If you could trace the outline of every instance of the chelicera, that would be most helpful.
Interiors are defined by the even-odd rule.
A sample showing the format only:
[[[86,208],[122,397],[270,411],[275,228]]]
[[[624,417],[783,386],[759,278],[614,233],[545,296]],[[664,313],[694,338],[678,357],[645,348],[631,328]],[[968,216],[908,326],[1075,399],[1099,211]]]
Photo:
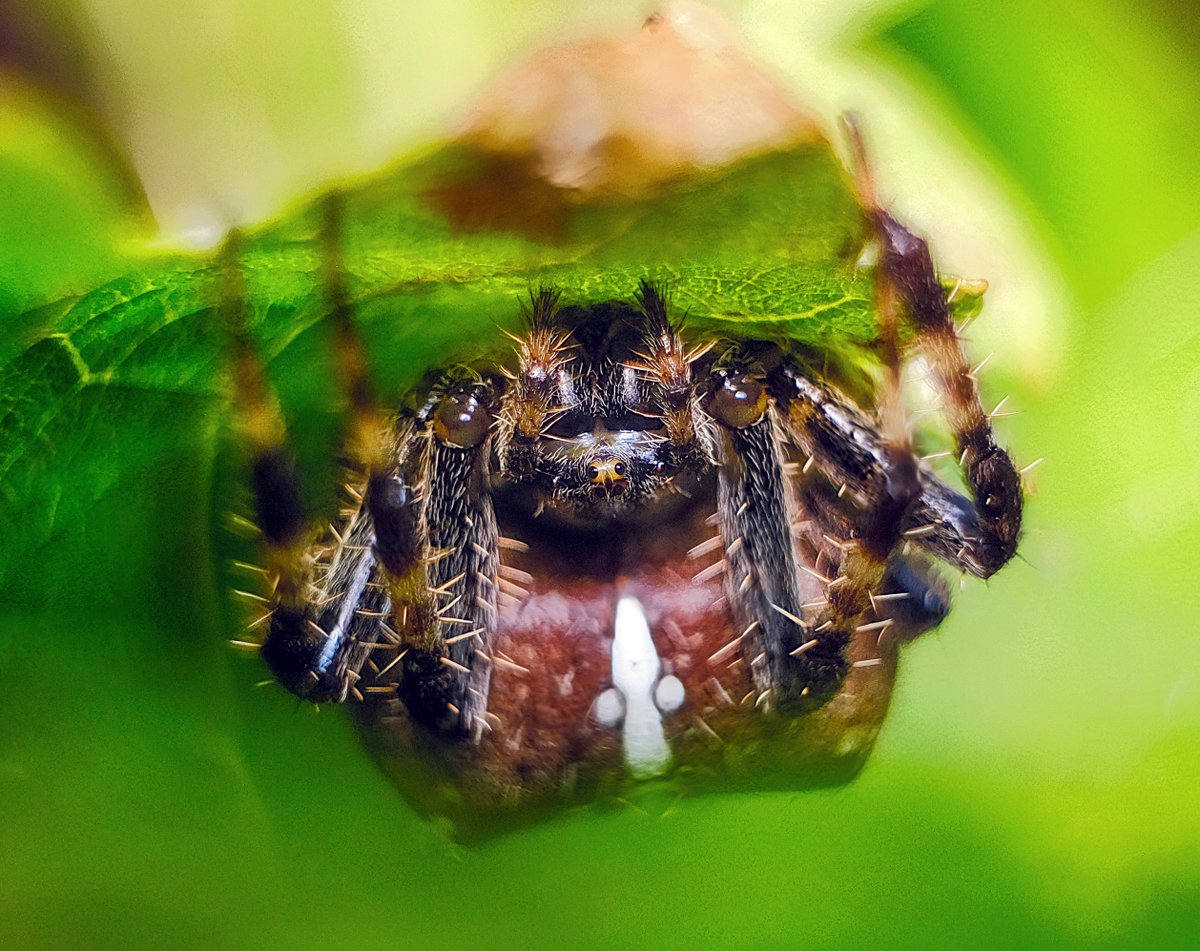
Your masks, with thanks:
[[[376,406],[339,261],[340,201],[328,198],[323,232],[327,308],[337,332],[338,364],[351,407],[347,453],[358,475],[357,505],[343,526],[318,544],[307,525],[282,420],[242,319],[235,240],[228,247],[225,309],[234,340],[237,402],[252,455],[252,484],[271,594],[260,652],[279,683],[311,703],[358,701],[372,746],[419,808],[488,831],[488,816],[520,816],[617,792],[637,780],[674,774],[684,788],[779,786],[804,770],[844,779],[860,766],[886,704],[897,644],[940,622],[949,604],[936,561],[985,579],[1014,556],[1021,525],[1021,476],[995,439],[954,326],[948,292],[937,276],[927,244],[877,204],[854,128],[860,194],[874,249],[880,364],[872,398],[851,398],[821,354],[780,340],[692,338],[665,288],[644,281],[623,300],[577,305],[568,287],[532,291],[508,357],[485,366],[455,366],[432,374],[407,410],[391,417]],[[900,400],[900,369],[910,352],[924,356],[954,434],[966,493],[948,485],[914,454]]]

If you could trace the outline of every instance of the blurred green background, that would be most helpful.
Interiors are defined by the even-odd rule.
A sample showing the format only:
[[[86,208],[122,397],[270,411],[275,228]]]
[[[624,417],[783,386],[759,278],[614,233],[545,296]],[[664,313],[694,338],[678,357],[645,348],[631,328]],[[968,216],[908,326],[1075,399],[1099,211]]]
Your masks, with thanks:
[[[843,791],[681,801],[665,815],[631,809],[552,823],[464,852],[415,817],[362,752],[347,717],[297,708],[278,691],[252,689],[262,672],[226,647],[229,619],[215,563],[231,487],[212,474],[217,432],[212,390],[178,388],[180,429],[148,440],[105,428],[116,409],[133,420],[141,394],[112,386],[79,420],[78,446],[116,446],[123,476],[84,499],[37,499],[61,516],[40,546],[14,546],[28,501],[0,474],[0,579],[0,943],[7,947],[398,945],[404,947],[1194,946],[1200,926],[1200,656],[1193,604],[1200,545],[1200,342],[1193,289],[1200,278],[1200,17],[1165,3],[1079,1],[793,4],[767,1],[719,3],[765,62],[827,116],[851,105],[868,117],[885,195],[932,236],[947,270],[992,279],[993,290],[972,344],[979,358],[996,349],[983,383],[991,400],[1011,392],[1003,433],[1024,463],[1043,455],[1021,563],[961,593],[949,622],[907,650],[893,712],[864,775]],[[510,5],[345,3],[258,3],[12,2],[0,3],[0,360],[7,362],[54,328],[54,301],[123,273],[153,249],[200,241],[234,220],[261,220],[333,177],[363,171],[447,128],[454,115],[512,53],[602,24],[636,23],[646,5],[621,2],[605,13],[553,0]],[[319,349],[310,333],[280,355],[285,366],[302,367]],[[336,412],[314,407],[313,457]],[[66,467],[88,463],[44,445],[40,455]]]

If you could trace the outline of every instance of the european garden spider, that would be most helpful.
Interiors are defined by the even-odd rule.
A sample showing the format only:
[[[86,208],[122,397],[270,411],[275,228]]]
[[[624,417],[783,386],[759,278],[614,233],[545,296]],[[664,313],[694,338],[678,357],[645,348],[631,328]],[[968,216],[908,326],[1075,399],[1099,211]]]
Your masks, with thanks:
[[[695,786],[793,783],[800,761],[830,754],[835,780],[856,771],[883,715],[897,644],[940,622],[949,605],[934,560],[986,579],[1014,555],[1021,527],[1022,481],[984,412],[926,243],[878,205],[856,130],[849,124],[873,249],[882,372],[874,390],[853,400],[823,354],[778,340],[690,339],[664,288],[644,281],[625,301],[572,305],[570,288],[532,291],[510,359],[488,366],[458,366],[432,376],[411,409],[391,419],[376,408],[340,262],[341,203],[335,193],[326,200],[323,233],[327,309],[337,331],[339,370],[351,407],[347,454],[358,474],[357,506],[343,527],[318,546],[306,522],[279,411],[245,327],[234,239],[227,245],[225,312],[233,340],[237,404],[252,454],[252,484],[271,591],[261,654],[280,684],[309,702],[360,700],[373,745],[417,806],[467,825],[483,814],[516,815],[619,790],[633,780],[674,773]],[[968,495],[951,488],[914,456],[900,400],[901,359],[911,348],[924,356],[954,435]]]

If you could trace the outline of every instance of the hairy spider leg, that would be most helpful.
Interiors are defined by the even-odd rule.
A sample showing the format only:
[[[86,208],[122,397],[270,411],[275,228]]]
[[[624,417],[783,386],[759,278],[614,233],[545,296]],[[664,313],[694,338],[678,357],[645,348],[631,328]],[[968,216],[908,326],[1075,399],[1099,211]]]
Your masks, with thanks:
[[[379,621],[382,598],[374,588],[373,528],[369,520],[356,517],[332,547],[329,560],[321,564],[314,531],[306,523],[294,459],[287,445],[285,424],[248,329],[240,253],[241,237],[234,231],[222,252],[223,308],[232,355],[236,410],[251,457],[253,493],[271,588],[271,611],[261,654],[281,685],[312,702],[342,701],[355,687],[365,661],[385,637]],[[342,198],[335,192],[323,204],[322,238],[326,308],[335,325],[338,376],[352,406],[345,450],[352,468],[361,476],[387,464],[392,443],[387,427],[374,409],[362,347],[352,321],[341,253]]]
[[[766,694],[773,705],[785,708],[825,699],[849,669],[840,643],[833,638],[815,639],[805,621],[792,528],[798,514],[779,445],[779,425],[760,378],[748,367],[721,371],[706,409],[716,422],[719,524],[725,553],[728,598],[737,624],[743,628],[742,647],[760,694]]]
[[[732,598],[764,662],[755,671],[756,683],[768,682],[779,706],[824,702],[840,685],[849,669],[845,651],[854,633],[871,623],[864,616],[875,607],[874,595],[881,594],[891,556],[902,541],[904,526],[922,486],[902,409],[898,328],[901,290],[887,260],[876,271],[876,300],[884,374],[878,388],[878,431],[856,414],[845,412],[840,419],[824,390],[793,374],[791,391],[778,385],[779,367],[757,379],[745,372],[725,373],[708,406],[725,437],[719,442],[719,492]],[[854,538],[840,542],[842,554],[835,577],[827,581],[824,605],[814,621],[806,621],[798,593],[794,543],[790,533],[795,507],[774,433],[776,408],[767,397],[770,390],[797,442],[813,456],[821,443],[831,455],[859,463],[861,509]],[[861,465],[859,443],[852,435],[857,429],[871,432],[872,464]],[[860,161],[861,188],[874,196],[865,162]],[[862,145],[854,127],[850,127],[855,147]]]
[[[930,366],[933,383],[940,396],[956,440],[960,465],[974,501],[965,507],[959,495],[928,479],[918,516],[928,535],[924,545],[979,577],[989,577],[1009,561],[1017,549],[1022,519],[1023,497],[1020,475],[1006,451],[997,445],[990,418],[983,410],[974,376],[964,354],[952,320],[950,302],[936,274],[926,240],[914,235],[884,209],[872,210],[882,245],[880,268],[889,274],[903,309],[918,331],[918,342]]]
[[[315,559],[313,553],[313,535],[306,521],[295,461],[288,447],[284,420],[248,328],[246,295],[240,258],[242,242],[240,234],[234,230],[228,237],[220,254],[222,283],[220,313],[227,338],[232,373],[234,410],[242,440],[250,454],[251,482],[269,589],[268,632],[262,646],[265,660],[284,686],[300,695],[312,695],[322,699],[341,693],[344,687],[333,672],[322,670],[315,662],[324,645],[313,619]]]
[[[515,481],[533,480],[545,464],[539,444],[572,396],[569,376],[566,372],[569,334],[557,326],[555,320],[560,296],[557,290],[543,288],[533,294],[530,304],[524,311],[527,327],[525,336],[510,335],[516,344],[518,369],[511,375],[501,411],[499,448],[503,470]]]
[[[223,311],[232,354],[236,410],[251,457],[253,495],[271,588],[269,624],[260,650],[281,685],[311,702],[343,701],[355,687],[363,666],[376,646],[399,640],[381,621],[391,593],[377,576],[392,579],[385,563],[377,564],[375,526],[361,505],[342,535],[336,536],[328,563],[318,564],[315,534],[306,523],[294,459],[287,445],[285,424],[248,329],[240,254],[241,236],[233,232],[222,253]],[[362,347],[352,320],[343,267],[340,238],[342,223],[341,195],[334,193],[325,200],[321,235],[326,309],[335,324],[338,376],[352,407],[345,452],[358,476],[377,488],[383,523],[407,534],[395,549],[411,543],[405,514],[416,505],[385,492],[396,467],[396,439],[374,408]]]
[[[335,540],[331,560],[319,584],[318,616],[308,629],[323,638],[320,651],[311,661],[318,670],[332,669],[341,689],[328,698],[341,702],[350,693],[361,699],[357,685],[366,662],[378,651],[385,666],[402,659],[409,646],[437,640],[435,597],[426,579],[426,544],[422,528],[420,499],[411,484],[419,480],[420,459],[407,460],[411,428],[396,425],[379,410],[371,383],[365,348],[354,319],[344,255],[345,199],[336,189],[327,195],[321,205],[322,286],[326,313],[333,326],[336,376],[349,407],[343,450],[354,481],[364,486],[358,497],[359,503],[341,537]]]
[[[794,360],[788,359],[770,376],[769,389],[776,402],[787,414],[791,438],[808,458],[815,477],[798,480],[803,509],[819,521],[824,532],[846,539],[861,530],[859,513],[848,509],[849,503],[865,507],[876,485],[880,484],[888,465],[885,447],[875,426],[855,405],[832,390],[814,383]],[[987,578],[1005,562],[993,558],[986,569],[976,555],[988,533],[974,500],[949,486],[926,467],[919,467],[921,493],[903,522],[904,542],[930,553],[960,570]]]
[[[856,631],[879,625],[882,632],[889,621],[867,621],[867,614],[876,608],[875,596],[883,593],[891,555],[900,547],[908,514],[921,493],[918,466],[912,448],[901,399],[901,362],[898,335],[899,296],[893,275],[885,263],[876,270],[876,302],[884,373],[877,389],[878,431],[875,453],[882,464],[869,479],[854,538],[845,540],[844,554],[836,575],[826,587],[826,604],[814,622],[811,632],[821,646],[829,642],[843,652]],[[825,418],[812,402],[796,399],[789,408],[789,420],[803,432],[805,426]]]
[[[446,666],[437,579],[430,578],[430,546],[423,494],[429,480],[431,447],[428,435],[407,424],[397,425],[380,414],[370,381],[365,350],[354,320],[343,251],[344,197],[334,190],[324,200],[322,232],[323,282],[327,311],[333,323],[339,380],[350,402],[346,449],[350,464],[365,484],[360,505],[334,555],[325,596],[336,615],[326,629],[331,637],[342,637],[349,646],[364,642],[373,647],[386,643],[395,654],[385,659],[384,669],[397,670],[396,689],[416,719],[432,724],[443,722],[463,693],[455,685],[456,672]],[[366,657],[355,651],[352,675],[355,679]],[[371,632],[365,639],[356,634],[365,622]]]
[[[856,121],[849,115],[844,120],[858,169],[860,197],[879,241],[879,270],[900,308],[917,330],[918,342],[931,368],[934,387],[939,393],[956,440],[960,467],[973,496],[973,504],[964,505],[961,497],[926,475],[924,496],[917,513],[922,520],[908,530],[927,534],[926,547],[981,578],[991,576],[1012,558],[1018,544],[1022,520],[1023,496],[1020,475],[1007,452],[996,444],[990,416],[983,411],[975,375],[967,361],[952,319],[951,302],[937,276],[927,241],[913,234],[879,204],[871,178],[864,140]]]
[[[708,407],[724,437],[718,442],[719,492],[732,602],[750,634],[748,647],[766,662],[754,670],[761,689],[773,688],[778,706],[823,702],[837,690],[849,669],[845,651],[853,634],[868,622],[865,616],[875,607],[875,596],[903,585],[897,578],[888,579],[889,558],[901,542],[910,511],[920,492],[920,482],[900,404],[900,373],[895,296],[888,275],[881,273],[877,290],[885,374],[879,389],[880,427],[876,428],[861,412],[805,378],[792,361],[785,359],[759,381],[740,373],[727,374]],[[809,621],[798,593],[796,557],[789,526],[796,521],[796,506],[775,435],[783,428],[827,476],[846,476],[841,485],[852,487],[861,510],[841,525],[837,575],[827,581],[825,603],[815,618]],[[819,516],[821,509],[800,484],[805,507]],[[753,419],[752,403],[762,407],[760,418]],[[824,526],[831,528],[832,517],[823,518]]]
[[[927,245],[877,205],[861,138],[854,123],[846,123],[859,165],[860,192],[881,249],[875,280],[885,375],[880,388],[878,428],[853,405],[807,379],[794,361],[786,360],[770,375],[769,388],[778,405],[786,411],[792,437],[826,479],[838,486],[837,499],[848,492],[860,509],[847,517],[837,500],[801,481],[802,504],[827,528],[854,539],[828,589],[828,604],[811,630],[823,638],[847,638],[882,589],[891,556],[900,541],[910,541],[939,557],[985,578],[1011,558],[1019,532],[1021,500],[1019,475],[995,442],[951,321],[949,303],[935,273]],[[918,466],[912,453],[900,403],[898,316],[904,312],[917,326],[947,404],[975,501],[961,495]],[[922,597],[931,602],[930,620],[934,620],[944,599],[929,578]]]
[[[409,441],[422,474],[419,510],[402,482],[393,483],[396,505],[385,514],[380,502],[370,504],[379,537],[377,546],[390,574],[413,579],[401,594],[408,600],[396,620],[403,655],[399,666],[398,694],[414,721],[445,735],[479,737],[486,727],[487,697],[492,668],[491,639],[496,627],[499,559],[498,531],[489,487],[493,412],[493,387],[468,371],[450,371],[438,382],[418,420],[423,434]],[[379,519],[394,516],[408,522],[404,537],[423,545],[410,544],[404,551],[390,544],[385,554],[384,536],[400,541],[400,525],[383,533]]]
[[[673,324],[668,315],[666,295],[662,287],[643,279],[637,294],[637,301],[645,317],[646,349],[637,355],[641,362],[629,365],[658,388],[666,439],[657,455],[670,470],[698,467],[707,462],[704,458],[692,369],[694,363],[706,354],[712,345],[702,345],[689,350],[684,345],[678,324]]]
[[[483,721],[489,672],[487,661],[472,663],[495,623],[495,520],[483,484],[490,416],[484,393],[443,382],[416,425],[393,424],[380,415],[369,380],[365,351],[354,323],[342,252],[343,200],[336,191],[325,200],[322,236],[326,305],[335,328],[339,377],[351,404],[346,453],[365,481],[364,499],[335,555],[325,593],[333,623],[325,630],[341,638],[351,652],[349,675],[355,680],[366,658],[357,645],[394,650],[383,669],[395,671],[394,689],[413,719],[426,727],[452,734],[476,732]],[[374,619],[374,634],[364,639],[356,632]],[[390,685],[379,676],[373,688]]]

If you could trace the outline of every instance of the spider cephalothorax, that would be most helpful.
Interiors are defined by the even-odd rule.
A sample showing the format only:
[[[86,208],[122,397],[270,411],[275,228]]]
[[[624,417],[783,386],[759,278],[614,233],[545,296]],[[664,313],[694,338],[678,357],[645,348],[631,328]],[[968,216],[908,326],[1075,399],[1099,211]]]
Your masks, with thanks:
[[[578,524],[642,521],[662,514],[712,460],[693,421],[694,389],[690,367],[701,351],[683,352],[676,331],[669,324],[660,290],[644,283],[635,302],[558,308],[558,294],[547,290],[536,295],[528,312],[529,335],[518,343],[518,366],[502,399],[497,444],[500,481],[528,489],[538,508],[552,517]]]
[[[226,309],[235,342],[239,401],[254,456],[254,490],[273,588],[262,654],[282,685],[310,701],[362,700],[373,744],[415,803],[467,825],[487,815],[582,798],[676,768],[681,783],[696,787],[788,783],[801,761],[810,773],[845,777],[859,767],[885,709],[897,644],[938,622],[948,606],[935,559],[985,578],[1013,556],[1021,524],[1020,476],[991,434],[926,245],[878,206],[864,174],[859,184],[875,247],[881,364],[874,405],[858,405],[810,352],[780,340],[690,338],[665,289],[643,281],[625,300],[579,304],[568,287],[534,292],[509,357],[437,372],[394,420],[376,413],[340,267],[341,201],[328,198],[324,228],[327,304],[338,331],[339,363],[352,408],[348,452],[361,477],[360,501],[323,562],[313,559],[279,415],[242,325],[232,241]],[[928,363],[956,437],[967,494],[948,486],[914,457],[899,400],[902,319]]]

